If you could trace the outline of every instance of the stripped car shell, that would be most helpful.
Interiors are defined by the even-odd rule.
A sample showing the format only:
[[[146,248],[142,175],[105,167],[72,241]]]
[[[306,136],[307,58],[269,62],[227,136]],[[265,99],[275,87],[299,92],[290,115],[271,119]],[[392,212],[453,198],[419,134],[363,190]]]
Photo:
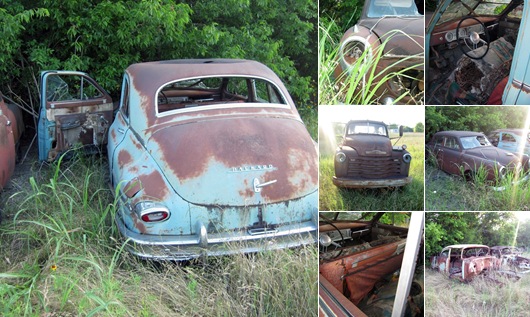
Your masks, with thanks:
[[[451,278],[455,278],[465,282],[469,282],[477,276],[491,270],[498,270],[501,265],[501,260],[498,258],[490,254],[490,249],[487,245],[473,244],[460,244],[458,245],[451,245],[444,248],[438,256],[431,257],[431,268],[442,272]]]
[[[419,99],[423,99],[424,36],[423,38],[424,16],[418,12],[415,2],[411,0],[394,0],[388,1],[371,0],[365,1],[363,11],[359,20],[356,25],[346,31],[341,40],[338,52],[338,64],[333,75],[347,85],[348,77],[352,75],[353,66],[361,56],[369,62],[375,57],[382,44],[386,42],[381,57],[376,67],[377,82],[388,74],[405,71],[391,78],[377,89],[377,94],[381,103],[391,103],[407,91],[411,92],[399,101],[405,104],[414,100],[410,96],[420,95]],[[362,90],[368,87],[357,87]]]
[[[521,270],[525,270],[524,274],[530,272],[530,258],[524,257],[522,255],[522,250],[516,247],[512,246],[492,246],[491,249],[491,254],[501,260],[502,265],[507,265],[515,268]]]
[[[417,212],[411,222],[416,227],[409,229],[381,223],[380,220],[384,213],[373,213],[356,218],[354,213],[333,213],[321,212],[319,227],[319,311],[322,316],[389,316],[397,312],[396,305],[400,298],[403,299],[401,310],[408,316],[423,316],[423,257],[418,258],[418,254],[423,254],[421,244],[423,217],[421,212]],[[398,276],[400,283],[408,283],[408,288],[404,290],[398,286]],[[337,219],[340,215],[344,219]]]
[[[128,250],[141,257],[162,260],[183,260],[196,258],[203,255],[217,255],[292,247],[315,242],[318,192],[318,182],[316,145],[309,135],[286,89],[280,80],[269,68],[257,62],[244,60],[213,59],[209,60],[176,60],[133,64],[125,70],[120,107],[110,129],[108,151],[112,185],[119,192],[120,204],[116,220],[120,232],[127,241]]]
[[[24,126],[20,109],[15,104],[6,104],[1,93],[0,94],[0,191],[4,188],[11,177],[14,171],[17,158],[17,152],[19,140],[24,130]]]
[[[494,147],[489,141],[484,134],[470,131],[443,131],[435,133],[433,137],[426,145],[426,153],[436,159],[438,168],[450,174],[459,175],[463,176],[468,180],[472,180],[474,176],[481,167],[487,171],[486,179],[490,181],[498,181],[504,178],[509,170],[518,176],[528,171],[528,156],[524,155],[520,158],[512,152],[507,151]]]
[[[493,131],[488,135],[488,139],[490,140],[493,145],[501,149],[509,151],[514,153],[518,153],[522,150],[523,154],[530,155],[530,134],[528,130],[520,129],[499,129],[494,131]]]
[[[39,161],[54,161],[62,154],[76,146],[82,146],[88,153],[99,152],[107,143],[108,130],[113,117],[113,103],[109,94],[91,78],[86,73],[73,71],[43,71],[41,75],[41,101],[38,126]]]
[[[412,181],[412,177],[408,176],[412,157],[406,149],[406,145],[397,146],[393,146],[389,137],[387,126],[382,122],[366,120],[350,120],[346,126],[343,140],[336,151],[334,163],[335,169],[335,176],[333,176],[333,182],[337,187],[354,188],[375,188],[404,186]],[[403,127],[400,127],[400,138],[403,134]]]

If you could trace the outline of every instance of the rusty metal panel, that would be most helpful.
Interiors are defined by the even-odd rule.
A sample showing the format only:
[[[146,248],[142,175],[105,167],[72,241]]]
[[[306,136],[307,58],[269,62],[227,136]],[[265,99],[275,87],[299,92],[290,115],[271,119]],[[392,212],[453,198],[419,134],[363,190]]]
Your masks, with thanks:
[[[12,175],[15,167],[15,159],[16,155],[15,150],[15,145],[13,131],[12,126],[13,122],[9,120],[7,116],[6,109],[8,109],[3,106],[3,102],[0,101],[0,123],[0,190],[2,190]]]
[[[41,105],[38,129],[39,153],[39,160],[53,161],[61,154],[75,146],[82,146],[89,150],[99,148],[107,143],[108,129],[113,119],[113,106],[111,97],[93,80],[87,74],[80,72],[56,71],[47,71],[41,73]]]
[[[319,316],[343,316],[348,317],[346,316],[366,317],[366,315],[347,298],[330,283],[325,277],[320,274],[319,277]]]

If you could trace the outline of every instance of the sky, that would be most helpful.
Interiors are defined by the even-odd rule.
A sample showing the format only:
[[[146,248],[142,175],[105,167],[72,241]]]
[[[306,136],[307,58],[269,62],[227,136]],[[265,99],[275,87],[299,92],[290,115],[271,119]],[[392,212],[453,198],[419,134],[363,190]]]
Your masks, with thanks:
[[[353,119],[368,119],[382,121],[386,124],[394,124],[402,125],[414,128],[418,122],[422,122],[424,125],[425,111],[423,105],[400,105],[402,106],[391,105],[387,106],[383,105],[361,106],[342,105],[323,106],[319,106],[318,112],[319,118],[319,123],[341,122],[345,123]]]

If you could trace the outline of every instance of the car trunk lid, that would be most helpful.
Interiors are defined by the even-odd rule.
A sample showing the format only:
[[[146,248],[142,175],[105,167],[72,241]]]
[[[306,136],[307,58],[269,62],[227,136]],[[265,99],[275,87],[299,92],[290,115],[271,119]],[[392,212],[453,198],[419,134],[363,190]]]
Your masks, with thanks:
[[[160,167],[175,192],[191,203],[201,205],[230,206],[246,206],[287,201],[305,196],[317,190],[318,182],[318,167],[316,149],[305,127],[300,121],[282,118],[260,117],[231,117],[218,119],[202,119],[192,123],[167,126],[154,132],[146,144],[146,148]]]

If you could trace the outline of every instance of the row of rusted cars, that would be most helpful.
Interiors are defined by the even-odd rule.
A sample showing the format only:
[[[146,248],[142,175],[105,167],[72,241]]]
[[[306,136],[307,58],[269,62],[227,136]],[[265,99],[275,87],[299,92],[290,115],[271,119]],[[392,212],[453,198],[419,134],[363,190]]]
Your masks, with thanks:
[[[445,247],[439,254],[430,258],[431,268],[442,272],[448,276],[463,281],[468,282],[475,278],[476,276],[494,271],[498,271],[506,267],[515,271],[520,271],[524,273],[530,272],[530,258],[521,256],[522,250],[513,246],[499,246],[489,247],[485,245],[475,244],[459,244]]]

